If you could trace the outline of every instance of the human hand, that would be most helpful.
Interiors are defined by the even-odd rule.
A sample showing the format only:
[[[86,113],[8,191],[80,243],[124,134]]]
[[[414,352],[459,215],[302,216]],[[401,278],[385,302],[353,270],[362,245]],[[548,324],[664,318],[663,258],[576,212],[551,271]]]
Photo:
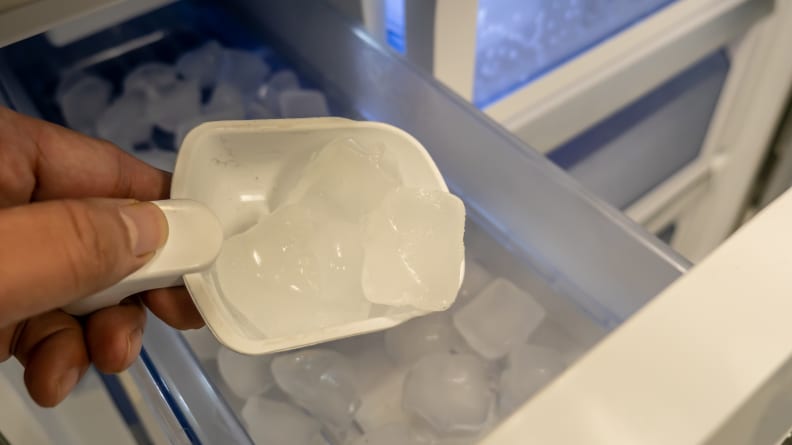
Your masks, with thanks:
[[[167,224],[161,211],[154,204],[138,202],[168,198],[170,175],[135,159],[108,142],[90,138],[67,129],[22,115],[0,107],[0,363],[14,355],[25,368],[25,384],[33,400],[43,406],[54,406],[65,398],[92,363],[104,373],[120,372],[130,366],[139,353],[146,316],[144,304],[157,316],[176,328],[187,329],[202,327],[203,321],[183,288],[154,290],[126,300],[120,305],[103,309],[79,320],[57,309],[109,286],[143,265],[167,238]]]

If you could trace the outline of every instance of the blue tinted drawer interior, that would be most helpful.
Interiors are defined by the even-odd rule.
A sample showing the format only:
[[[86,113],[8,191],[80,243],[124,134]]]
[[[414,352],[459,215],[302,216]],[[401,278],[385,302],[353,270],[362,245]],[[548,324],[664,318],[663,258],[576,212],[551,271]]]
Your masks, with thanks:
[[[699,154],[729,70],[729,62],[725,52],[720,51],[707,57],[662,85],[550,153],[548,157],[601,198],[618,208],[624,209],[695,159]]]
[[[585,51],[651,15],[675,0],[479,0],[477,45],[473,100],[481,108],[488,106]]]

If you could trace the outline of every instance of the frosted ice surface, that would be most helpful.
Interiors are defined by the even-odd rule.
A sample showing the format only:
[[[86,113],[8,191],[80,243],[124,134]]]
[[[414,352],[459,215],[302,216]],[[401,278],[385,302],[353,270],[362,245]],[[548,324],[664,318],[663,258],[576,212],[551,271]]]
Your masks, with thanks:
[[[493,280],[494,276],[485,268],[473,259],[468,258],[465,263],[465,270],[464,279],[455,303],[457,307],[469,301],[477,294],[489,283]]]
[[[376,209],[387,194],[399,186],[401,179],[395,174],[396,168],[389,165],[384,148],[366,146],[353,139],[343,138],[333,141],[319,151],[307,164],[300,178],[286,200],[287,203],[310,199],[307,205],[318,206],[324,211],[348,222],[355,223],[361,222],[364,216]]]
[[[76,130],[93,135],[97,120],[109,105],[112,92],[112,84],[104,79],[94,76],[82,73],[65,78],[58,89],[57,99],[67,125]]]
[[[129,93],[138,91],[144,93],[147,97],[152,98],[158,97],[162,92],[166,91],[175,85],[178,80],[176,69],[172,66],[161,63],[153,62],[140,65],[127,75],[123,83],[125,93]]]
[[[507,368],[501,373],[500,382],[499,413],[503,416],[508,416],[555,377],[564,370],[566,364],[563,358],[557,351],[547,348],[530,344],[525,344],[519,346],[509,354]]]
[[[177,81],[166,89],[164,89],[156,96],[150,99],[148,110],[148,114],[151,120],[160,128],[171,133],[175,132],[179,124],[183,121],[199,115],[201,111],[201,91],[196,81]]]
[[[194,50],[187,52],[180,56],[176,63],[176,70],[186,79],[196,81],[203,88],[211,87],[217,82],[220,66],[220,61],[223,53],[223,49],[221,45],[215,41],[211,41]]]
[[[188,330],[181,333],[198,359],[203,360],[209,360],[216,359],[221,346],[209,330],[208,328],[204,327],[196,330]]]
[[[244,399],[249,397],[266,393],[272,387],[274,383],[270,368],[273,356],[263,356],[259,355],[253,356],[240,354],[222,346],[219,351],[217,360],[220,373],[225,382],[235,395]]]
[[[363,299],[323,299],[321,293],[321,268],[310,242],[311,237],[316,233],[317,223],[306,209],[295,206],[282,208],[263,219],[252,228],[245,232],[227,239],[215,265],[220,287],[233,306],[268,337],[274,337],[309,332],[365,317],[368,308],[358,303]]]
[[[156,148],[150,148],[152,149],[135,151],[133,154],[139,159],[154,167],[164,171],[173,172],[176,160],[177,153],[173,151]]]
[[[289,404],[268,399],[261,396],[249,398],[242,410],[242,416],[248,432],[256,445],[320,445],[326,443],[320,434],[321,425],[301,410]]]
[[[131,152],[135,145],[146,142],[150,137],[153,125],[146,114],[148,101],[143,93],[133,91],[118,98],[102,113],[97,122],[96,132],[99,137],[108,140]]]
[[[282,70],[273,74],[265,85],[259,88],[258,95],[265,107],[271,110],[277,115],[280,115],[279,97],[282,92],[290,90],[295,90],[300,89],[300,84],[297,76],[292,70]]]
[[[460,433],[476,433],[486,426],[490,418],[495,397],[490,390],[490,381],[486,364],[479,358],[473,355],[444,353],[428,355],[419,360],[408,372],[404,385],[403,405],[405,410],[423,420],[439,434]]]
[[[405,422],[409,421],[402,407],[403,387],[406,375],[406,370],[401,368],[386,370],[374,384],[362,392],[360,406],[355,415],[357,423],[365,433],[386,424],[396,422]],[[358,374],[367,372],[364,370],[359,370]]]
[[[276,356],[272,363],[272,371],[277,385],[299,405],[324,422],[336,428],[343,428],[350,425],[360,402],[355,373],[348,359],[337,352],[326,349],[306,349],[295,352]]]
[[[361,229],[359,225],[337,220],[320,213],[315,215],[317,220],[321,221],[310,240],[317,257],[321,278],[321,285],[320,297],[325,300],[332,301],[341,299],[346,300],[355,299],[361,307],[361,312],[368,313],[371,304],[364,297],[360,279],[362,268],[363,249]]]
[[[219,77],[219,83],[227,83],[234,86],[246,97],[250,95],[254,95],[259,87],[265,80],[270,72],[270,68],[260,55],[256,53],[237,49],[224,49],[221,58],[221,65]]]
[[[458,351],[464,342],[455,329],[448,313],[436,313],[410,320],[385,332],[385,343],[388,354],[396,364],[408,365],[413,363],[422,357],[434,353],[445,353]]]
[[[212,115],[223,116],[225,120],[244,119],[245,115],[245,106],[242,94],[238,88],[228,83],[220,83],[213,91],[209,100],[203,110],[204,115]]]
[[[372,431],[367,433],[362,437],[355,441],[352,445],[431,445],[431,442],[425,438],[420,437],[405,424],[401,423],[394,423],[382,426]]]
[[[319,117],[329,116],[329,110],[325,96],[321,91],[315,90],[309,90],[288,90],[281,92],[278,99],[280,115],[285,118],[296,118]]]
[[[463,240],[465,216],[464,206],[460,199],[446,192],[425,190],[404,187],[388,194],[378,209],[369,215],[364,255],[362,282],[365,295],[371,302],[393,306],[410,306],[429,311],[444,310],[451,306],[459,289],[460,269],[464,254]]]
[[[524,343],[545,317],[545,310],[529,295],[504,278],[497,278],[471,301],[454,313],[453,318],[454,323],[460,333],[474,350],[487,359],[496,359],[504,356],[517,346]]]

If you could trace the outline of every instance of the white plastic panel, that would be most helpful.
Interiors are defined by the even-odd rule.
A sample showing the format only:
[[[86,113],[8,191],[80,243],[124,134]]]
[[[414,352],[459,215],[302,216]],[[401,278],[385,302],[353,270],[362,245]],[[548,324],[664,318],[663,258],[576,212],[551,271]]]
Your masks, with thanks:
[[[501,445],[521,443],[556,444],[623,444],[774,445],[789,429],[792,397],[792,326],[787,319],[792,306],[789,291],[792,287],[792,250],[778,247],[792,245],[789,222],[792,217],[792,193],[787,193],[608,337],[485,440],[484,445]]]
[[[9,9],[4,9],[0,2],[0,47],[45,31],[56,25],[92,11],[120,2],[121,0],[30,0],[22,2],[13,2],[8,5]]]

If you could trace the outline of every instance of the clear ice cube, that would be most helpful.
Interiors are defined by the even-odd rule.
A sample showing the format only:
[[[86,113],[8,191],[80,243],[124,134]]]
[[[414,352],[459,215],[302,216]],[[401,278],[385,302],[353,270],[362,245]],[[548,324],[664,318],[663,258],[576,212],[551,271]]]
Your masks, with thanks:
[[[173,66],[156,62],[151,63],[146,63],[137,67],[126,76],[123,83],[124,89],[124,93],[142,92],[149,98],[155,98],[175,85],[178,81],[178,74],[176,70]]]
[[[233,116],[234,119],[243,119],[245,115],[245,106],[242,94],[238,88],[233,85],[226,83],[221,83],[213,90],[208,102],[203,109],[204,114],[223,113],[229,116]]]
[[[182,331],[181,333],[198,359],[203,361],[216,359],[221,345],[212,334],[207,327],[195,330],[190,330]]]
[[[505,356],[517,346],[525,343],[530,335],[539,325],[545,317],[545,310],[531,295],[518,288],[507,279],[497,278],[470,302],[456,311],[453,316],[453,323],[467,343],[480,355],[491,360]]]
[[[315,90],[309,90],[287,90],[280,93],[278,99],[280,114],[283,118],[297,118],[320,117],[329,116],[329,109],[325,95],[321,91]]]
[[[409,421],[402,407],[403,388],[406,375],[406,370],[402,368],[393,368],[383,372],[376,381],[362,392],[360,405],[355,415],[356,422],[364,432],[368,432],[388,423]],[[358,374],[367,372],[364,370],[359,370]]]
[[[355,372],[347,358],[335,351],[324,349],[307,349],[274,357],[271,368],[277,385],[299,405],[325,423],[335,428],[345,428],[349,427],[360,404]]]
[[[150,139],[153,125],[146,113],[148,102],[144,93],[137,91],[133,91],[118,98],[102,113],[97,122],[96,129],[97,135],[101,138],[109,140],[127,151],[132,151],[135,145],[144,143]]]
[[[397,188],[401,182],[401,178],[395,175],[395,167],[389,166],[384,147],[366,146],[351,138],[342,138],[333,141],[316,153],[305,166],[299,179],[286,199],[286,204],[302,201],[307,205],[334,217],[353,223],[360,223],[366,215],[376,209],[387,194]]]
[[[221,59],[223,52],[223,47],[215,41],[210,41],[198,48],[187,52],[180,56],[176,63],[176,70],[186,79],[195,81],[203,88],[211,87],[216,84],[219,73]]]
[[[242,416],[247,430],[255,444],[260,445],[321,445],[326,444],[321,435],[321,425],[301,410],[289,404],[273,400],[260,396],[256,396],[247,400],[242,410]]]
[[[508,416],[565,369],[566,365],[564,358],[556,351],[545,347],[529,344],[519,346],[509,354],[507,368],[501,373],[499,388],[500,392],[498,406],[500,416]]]
[[[464,342],[455,329],[448,313],[436,313],[410,320],[385,332],[385,344],[388,354],[394,362],[400,365],[410,365],[422,357],[434,353],[444,353],[458,351]]]
[[[273,112],[277,116],[281,115],[279,100],[280,94],[285,91],[292,90],[296,90],[300,89],[300,84],[297,76],[292,70],[282,70],[273,74],[267,83],[263,85],[259,88],[257,96],[265,107]]]
[[[266,79],[270,72],[270,67],[258,53],[236,49],[224,49],[221,58],[221,63],[219,77],[219,83],[227,83],[235,87],[246,97],[249,95],[254,95],[260,86]]]
[[[257,98],[247,103],[246,115],[248,119],[271,119],[279,117],[275,112],[268,107],[262,100]]]
[[[369,215],[365,244],[362,281],[366,298],[371,302],[392,306],[411,306],[424,310],[435,311],[448,309],[454,301],[460,285],[460,270],[464,254],[463,240],[465,216],[464,204],[458,198],[446,192],[403,187],[388,194],[377,209]]]
[[[238,353],[222,346],[219,351],[217,359],[218,363],[218,368],[223,379],[234,394],[243,399],[266,393],[273,386],[274,382],[270,368],[273,356],[263,355],[251,356]]]
[[[485,268],[475,260],[468,258],[465,262],[465,270],[464,279],[455,303],[455,307],[460,307],[465,303],[469,301],[477,294],[488,284],[493,280],[494,276]]]
[[[473,355],[440,353],[426,356],[419,360],[409,371],[404,383],[403,407],[409,413],[426,423],[439,434],[472,434],[482,430],[489,422],[494,402],[494,396],[490,389],[490,378],[486,364],[479,358]]]
[[[432,445],[431,441],[420,436],[410,429],[408,425],[401,423],[394,423],[382,426],[366,434],[355,441],[351,445]]]
[[[201,92],[197,82],[189,80],[187,81],[177,81],[168,88],[163,90],[156,96],[150,99],[148,109],[148,114],[151,120],[161,129],[171,133],[175,132],[179,124],[186,119],[192,118],[200,114],[201,110]]]
[[[80,73],[64,79],[58,89],[57,100],[66,123],[70,127],[78,131],[89,134],[94,134],[96,122],[109,105],[113,87],[111,83],[96,76]]]

